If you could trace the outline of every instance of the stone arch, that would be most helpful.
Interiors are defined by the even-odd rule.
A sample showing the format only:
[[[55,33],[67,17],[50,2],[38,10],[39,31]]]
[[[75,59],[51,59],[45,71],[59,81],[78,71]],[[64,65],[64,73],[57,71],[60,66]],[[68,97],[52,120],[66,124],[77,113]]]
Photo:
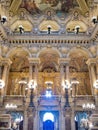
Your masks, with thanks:
[[[43,121],[50,120],[54,122],[54,115],[52,113],[48,112],[46,112],[43,117]]]
[[[86,55],[89,57],[87,58],[92,57],[93,57],[91,53],[85,48],[81,47],[77,48],[79,47],[75,47],[71,49],[70,49],[68,53],[67,52],[67,56],[68,58],[70,54],[77,51],[77,52],[80,51]]]
[[[38,52],[40,53],[36,54],[38,55],[36,56],[40,58],[40,71],[52,71],[57,72],[58,70],[58,60],[61,56],[61,54],[57,49],[50,47],[46,47],[48,48],[44,48]]]
[[[61,55],[60,51],[57,51],[59,50],[53,47],[49,47],[51,50],[56,52],[59,56],[60,57],[62,57],[62,53]],[[38,58],[40,54],[48,49],[48,47],[44,47],[44,48],[40,50],[37,54],[37,56]]]
[[[18,48],[14,47],[16,48],[11,49],[7,55],[7,57],[9,57],[11,59],[12,63],[10,67],[10,69],[8,79],[9,79],[8,81],[7,94],[10,95],[10,94],[13,95],[13,94],[16,95],[23,95],[25,91],[23,87],[19,84],[19,81],[23,80],[27,82],[28,82],[29,76],[28,78],[29,68],[29,62],[28,57],[32,56],[31,55],[29,51],[25,48],[17,47]],[[26,87],[25,85],[24,87]],[[9,89],[10,88],[12,89]]]
[[[82,48],[78,47],[73,47],[75,48],[71,49],[67,55],[68,58],[70,58],[69,69],[70,75],[70,79],[76,78],[79,82],[78,87],[78,89],[76,90],[73,91],[76,92],[76,95],[91,95],[91,90],[90,81],[89,72],[88,65],[86,63],[89,58],[92,57],[91,53],[84,48],[80,47]]]
[[[25,47],[21,48],[13,47],[15,48],[11,48],[10,50],[6,55],[6,57],[9,57],[15,53],[16,53],[16,51],[20,49],[21,50],[26,51],[24,52],[28,53],[29,57],[31,57],[32,56],[29,50],[26,48]]]

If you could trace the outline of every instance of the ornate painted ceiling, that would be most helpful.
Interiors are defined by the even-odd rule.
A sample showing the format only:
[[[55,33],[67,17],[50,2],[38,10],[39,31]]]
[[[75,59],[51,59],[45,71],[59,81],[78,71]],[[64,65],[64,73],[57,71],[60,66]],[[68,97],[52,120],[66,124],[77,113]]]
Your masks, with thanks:
[[[59,31],[62,25],[59,25],[65,23],[66,29],[69,32],[74,32],[75,30],[75,28],[78,24],[80,27],[80,32],[86,32],[88,28],[88,26],[93,26],[89,24],[93,16],[97,16],[98,8],[96,8],[96,3],[95,5],[94,0],[35,0],[37,1],[31,0],[18,0],[20,1],[14,0],[3,0],[1,1],[0,2],[0,16],[7,16],[7,21],[10,23],[6,25],[9,26],[11,30],[12,31],[19,32],[19,25],[22,25],[27,32],[31,32],[34,26],[36,20],[37,27],[38,26],[39,31],[46,31],[48,25],[51,25],[51,30],[54,31]],[[43,21],[41,17],[43,15],[44,15],[44,19]],[[55,17],[57,17],[59,18],[58,21],[57,21]],[[40,17],[40,22],[38,22],[38,20]],[[60,18],[61,21],[59,21]]]
[[[24,8],[31,14],[37,14],[35,13],[39,14],[43,13],[45,9],[46,10],[48,8],[50,8],[56,11],[56,12],[59,16],[61,12],[65,13],[69,13],[70,12],[74,10],[72,9],[78,9],[82,14],[86,13],[89,9],[89,8],[92,4],[92,0],[68,0],[64,1],[66,0],[35,0],[37,1],[33,0],[20,0],[18,3],[17,0],[13,0],[11,1],[10,2],[10,10],[15,12],[20,8]],[[17,3],[17,5],[13,10],[13,5],[14,7]]]

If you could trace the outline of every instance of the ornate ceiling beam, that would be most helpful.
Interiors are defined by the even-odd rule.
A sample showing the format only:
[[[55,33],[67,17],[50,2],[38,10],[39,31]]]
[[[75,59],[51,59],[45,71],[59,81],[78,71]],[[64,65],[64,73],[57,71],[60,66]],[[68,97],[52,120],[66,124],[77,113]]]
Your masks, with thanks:
[[[89,10],[89,9],[85,0],[77,0],[78,3],[80,7],[83,14],[87,13]]]
[[[92,34],[91,37],[91,38],[94,42],[97,38],[98,36],[98,24],[96,24]]]
[[[17,11],[19,7],[22,2],[22,0],[13,0],[9,10],[11,11],[15,14]]]
[[[7,39],[7,35],[2,25],[1,24],[0,22],[0,38],[5,41]]]

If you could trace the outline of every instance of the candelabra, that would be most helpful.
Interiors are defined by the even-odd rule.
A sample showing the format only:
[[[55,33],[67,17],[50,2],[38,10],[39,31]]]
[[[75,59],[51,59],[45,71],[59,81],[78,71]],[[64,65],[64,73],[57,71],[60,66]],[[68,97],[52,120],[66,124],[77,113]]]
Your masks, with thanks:
[[[51,26],[49,25],[47,26],[48,32],[49,35],[51,32]]]
[[[69,97],[68,90],[70,87],[70,85],[68,81],[66,79],[65,81],[64,87],[65,89],[65,97],[66,101],[64,107],[70,107],[69,101]]]
[[[34,89],[35,87],[34,80],[30,80],[29,84],[28,84],[31,91],[30,96],[30,100],[29,107],[34,107],[34,101],[33,103],[34,95]]]

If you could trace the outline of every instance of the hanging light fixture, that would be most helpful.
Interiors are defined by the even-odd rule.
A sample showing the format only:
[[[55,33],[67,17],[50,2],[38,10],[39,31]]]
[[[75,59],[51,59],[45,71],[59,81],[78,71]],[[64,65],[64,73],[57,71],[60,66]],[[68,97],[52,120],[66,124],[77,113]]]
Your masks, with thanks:
[[[7,103],[5,107],[7,109],[16,109],[17,107],[17,105],[12,103],[10,104],[11,103]]]
[[[7,21],[7,17],[6,16],[2,16],[1,19],[1,23],[3,24]]]
[[[88,94],[87,96],[87,102],[82,104],[82,108],[85,110],[89,111],[90,110],[94,110],[95,108],[95,104],[94,103],[90,103],[88,98]]]
[[[93,16],[92,21],[94,24],[98,23],[98,16]]]
[[[24,27],[21,25],[19,25],[19,30],[20,34],[23,34],[24,32]]]
[[[75,27],[75,33],[78,34],[80,29],[80,26],[78,25],[76,26]]]
[[[83,109],[86,110],[94,110],[95,109],[95,105],[92,103],[84,103],[82,106]]]
[[[49,35],[51,32],[51,25],[49,25],[47,26],[48,32]]]

